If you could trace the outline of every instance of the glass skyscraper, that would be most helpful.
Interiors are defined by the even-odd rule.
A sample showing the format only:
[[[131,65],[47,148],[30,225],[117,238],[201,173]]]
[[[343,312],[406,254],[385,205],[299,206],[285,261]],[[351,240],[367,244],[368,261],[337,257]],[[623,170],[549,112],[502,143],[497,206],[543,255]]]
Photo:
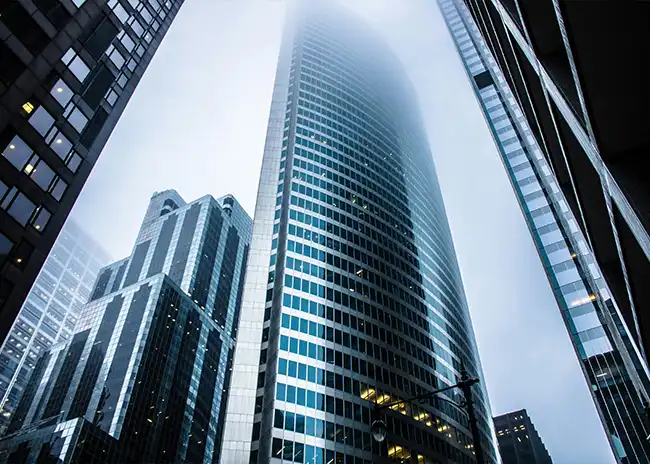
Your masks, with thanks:
[[[100,270],[88,303],[84,306],[73,336],[69,341],[55,345],[39,358],[0,446],[0,461],[29,462],[34,459],[68,463],[107,462],[114,463],[175,462],[217,463],[234,345],[252,222],[250,218],[231,195],[216,200],[208,195],[188,204],[172,189],[153,195],[131,255]]]
[[[113,129],[183,2],[178,0],[10,0],[0,3],[0,341],[5,339],[63,225]]]
[[[465,3],[459,0],[438,0],[439,5],[466,69],[527,222],[571,339],[614,453],[618,462],[629,464],[650,462],[650,445],[646,439],[649,433],[644,405],[650,393],[647,367],[603,276],[592,251],[567,203],[554,171],[547,161],[545,146],[538,144],[515,97],[480,33]]]
[[[464,0],[479,30],[527,120],[531,131],[544,151],[545,158],[557,178],[559,186],[597,260],[629,329],[647,363],[650,345],[650,287],[647,283],[650,279],[650,193],[646,174],[650,167],[647,154],[650,150],[650,99],[645,70],[638,58],[650,55],[650,3],[643,1],[628,2],[555,0]]]
[[[0,430],[5,429],[32,372],[38,357],[56,343],[69,340],[73,332],[82,307],[89,299],[91,290],[100,269],[110,261],[108,254],[73,220],[69,219],[66,223],[48,257],[0,350]]]
[[[440,399],[428,404],[404,403],[405,398],[458,382],[462,364],[475,376],[482,377],[473,331],[431,153],[412,85],[387,45],[359,19],[334,2],[307,2],[297,4],[286,28],[278,64],[258,194],[227,413],[221,462],[229,464],[296,462],[326,464],[476,462],[467,417],[461,408]],[[489,404],[482,386],[474,387],[482,441],[488,463],[496,461]],[[382,444],[372,441],[370,430],[373,405],[398,402],[384,413],[389,435]],[[459,395],[449,393],[445,399],[459,401]]]

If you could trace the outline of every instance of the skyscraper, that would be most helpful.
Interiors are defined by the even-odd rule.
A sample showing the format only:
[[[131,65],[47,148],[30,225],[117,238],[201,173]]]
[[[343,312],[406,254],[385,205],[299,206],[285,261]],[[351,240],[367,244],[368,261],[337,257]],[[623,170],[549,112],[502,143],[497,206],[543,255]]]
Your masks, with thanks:
[[[277,71],[259,188],[227,413],[221,462],[231,464],[296,462],[337,463],[419,462],[475,462],[471,435],[464,409],[444,400],[460,401],[454,393],[428,404],[399,402],[407,397],[456,383],[463,364],[474,377],[482,374],[464,292],[431,154],[414,91],[399,62],[376,33],[349,12],[332,2],[299,2],[285,30]],[[488,463],[496,461],[489,404],[483,388],[474,386],[483,447]],[[383,443],[372,442],[370,427],[373,406],[394,401],[398,404],[384,412],[389,434]]]
[[[494,421],[502,464],[552,464],[552,460],[530,418],[525,409],[494,417]]]
[[[184,0],[12,0],[0,2],[0,202],[0,341],[5,338],[99,155],[177,12]]]
[[[23,305],[18,316],[0,350],[0,430],[5,429],[32,372],[38,357],[55,343],[64,342],[70,339],[82,307],[89,299],[91,290],[100,268],[110,261],[108,254],[71,219],[68,219]]]
[[[225,394],[229,379],[251,229],[251,220],[231,195],[215,201],[210,195],[188,204],[173,190],[153,194],[131,256],[101,269],[89,302],[83,309],[74,335],[67,343],[55,345],[39,359],[0,447],[3,457],[11,462],[39,457],[74,463],[101,462],[212,463],[218,460],[225,404]]]
[[[538,144],[516,99],[484,40],[466,5],[461,0],[439,0],[439,5],[466,69],[526,220],[585,376],[614,453],[621,463],[641,463],[650,461],[650,448],[644,403],[648,401],[650,390],[648,370],[635,339],[617,305],[599,265],[566,200],[555,172],[547,161],[544,146]]]
[[[645,174],[649,166],[646,154],[650,145],[648,108],[650,100],[643,69],[638,58],[650,52],[649,38],[650,6],[647,2],[585,2],[561,0],[464,0],[478,28],[528,122],[532,134],[539,142],[545,158],[558,180],[558,185],[593,251],[630,329],[646,360],[650,344],[650,313],[642,308],[650,306],[650,287],[646,284],[650,278],[650,195]]]

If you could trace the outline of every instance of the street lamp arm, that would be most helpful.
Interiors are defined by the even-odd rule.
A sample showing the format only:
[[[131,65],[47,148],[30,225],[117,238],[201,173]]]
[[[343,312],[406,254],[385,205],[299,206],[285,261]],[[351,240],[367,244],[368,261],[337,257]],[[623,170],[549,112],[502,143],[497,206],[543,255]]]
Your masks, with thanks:
[[[457,388],[462,388],[466,383],[470,386],[480,381],[474,378],[459,382],[456,384],[439,389],[419,395],[412,397],[403,400],[395,401],[385,404],[375,404],[375,411],[379,411],[384,409],[388,409],[398,405],[426,399],[430,399],[434,397],[447,401],[457,406],[458,404],[444,398],[437,396],[440,393]]]

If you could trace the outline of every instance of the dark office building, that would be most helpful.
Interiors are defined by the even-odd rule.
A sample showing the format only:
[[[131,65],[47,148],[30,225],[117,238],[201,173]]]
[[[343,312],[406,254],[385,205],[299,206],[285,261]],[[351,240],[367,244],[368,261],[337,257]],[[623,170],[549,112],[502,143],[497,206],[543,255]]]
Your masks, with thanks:
[[[641,1],[631,2],[548,0],[465,0],[478,26],[527,118],[530,126],[557,178],[570,207],[592,248],[602,271],[627,323],[646,355],[650,346],[650,286],[646,285],[650,277],[650,192],[646,174],[650,165],[646,157],[650,147],[650,96],[642,57],[650,55],[650,3]]]
[[[552,460],[530,418],[525,409],[495,417],[494,421],[502,464],[552,464]]]
[[[457,384],[464,364],[472,376],[482,378],[478,351],[431,151],[414,89],[403,67],[379,34],[356,16],[331,0],[298,2],[286,27],[276,74],[254,222],[251,258],[247,271],[225,426],[221,462],[225,464],[278,464],[282,462],[325,464],[435,463],[484,464],[497,462],[489,402],[482,382],[473,388],[483,455],[479,461],[465,411],[459,404],[462,394],[449,390],[446,399],[423,405],[404,402],[412,396]],[[387,437],[381,444],[371,438],[371,414],[376,404],[396,403],[385,411]]]
[[[208,195],[187,205],[174,190],[153,195],[131,256],[101,269],[89,300],[83,309],[74,336],[64,344],[55,345],[39,358],[0,447],[0,462],[58,462],[73,463],[106,462],[115,463],[170,462],[212,463],[217,461],[220,448],[227,386],[229,381],[243,281],[251,232],[251,220],[232,196],[215,200]]]
[[[109,136],[183,1],[178,0],[7,0],[0,2],[0,186],[0,340],[5,338],[17,315],[71,209]]]

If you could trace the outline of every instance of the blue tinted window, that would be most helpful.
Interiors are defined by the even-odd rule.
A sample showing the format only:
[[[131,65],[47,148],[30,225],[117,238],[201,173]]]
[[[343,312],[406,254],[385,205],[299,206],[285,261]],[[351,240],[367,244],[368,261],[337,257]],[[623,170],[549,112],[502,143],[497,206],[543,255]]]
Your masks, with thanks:
[[[297,375],[297,363],[294,361],[289,361],[289,365],[288,374],[289,376],[295,378]]]
[[[300,414],[296,414],[295,417],[295,432],[298,433],[304,433],[305,431],[305,416]]]
[[[278,367],[279,374],[286,375],[287,371],[287,360],[280,358],[279,360]]]
[[[284,401],[285,399],[285,394],[286,388],[285,384],[279,383],[277,385],[277,389],[276,398],[277,400]]]
[[[295,418],[294,414],[290,412],[286,412],[285,415],[285,430],[292,431],[294,430],[295,422]]]
[[[304,406],[306,405],[306,393],[305,389],[301,388],[297,388],[297,404]]]

